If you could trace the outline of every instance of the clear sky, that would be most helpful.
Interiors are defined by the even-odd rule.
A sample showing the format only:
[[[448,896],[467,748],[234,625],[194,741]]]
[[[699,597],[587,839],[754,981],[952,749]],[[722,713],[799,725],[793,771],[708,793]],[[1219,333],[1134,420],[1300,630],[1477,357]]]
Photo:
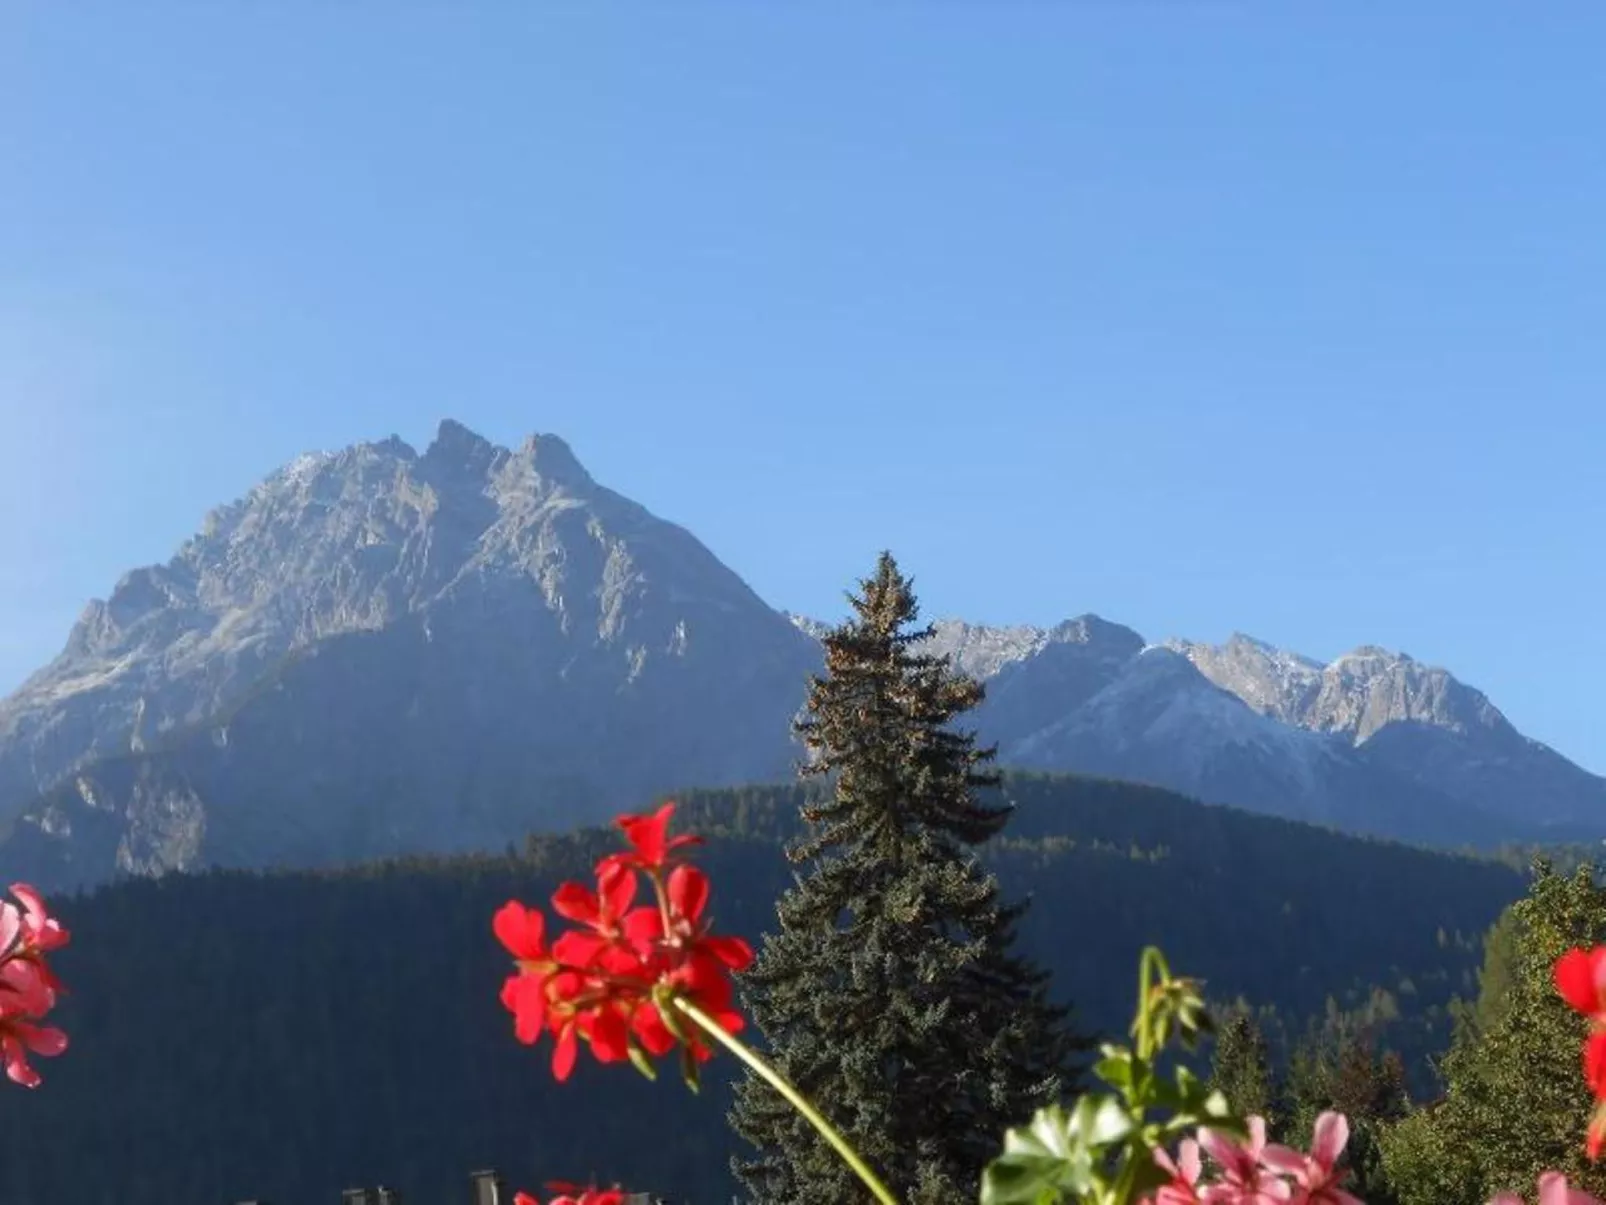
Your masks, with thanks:
[[[1324,657],[1374,642],[1453,668],[1532,734],[1603,771],[1606,304],[1606,4],[1216,4],[1183,0],[879,3],[290,4],[12,3],[0,13],[0,691],[57,652],[79,608],[133,565],[165,559],[204,515],[298,452],[398,434],[421,446],[447,415],[506,443],[533,431],[563,434],[598,479],[692,529],[775,606],[830,615],[882,545],[899,554],[931,614],[1040,624],[1092,610],[1144,632],[1217,640],[1238,629]]]

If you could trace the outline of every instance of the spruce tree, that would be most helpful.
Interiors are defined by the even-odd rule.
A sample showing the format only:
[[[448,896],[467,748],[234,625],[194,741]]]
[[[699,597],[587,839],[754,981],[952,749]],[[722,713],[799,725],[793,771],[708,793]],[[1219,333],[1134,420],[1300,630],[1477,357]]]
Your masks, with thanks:
[[[1000,1149],[1003,1132],[1070,1088],[1084,1041],[1071,1030],[1067,1010],[1050,1002],[1046,973],[1011,951],[1024,905],[1005,904],[995,879],[978,866],[975,850],[1005,827],[1010,810],[977,799],[1001,780],[986,768],[997,753],[952,724],[984,697],[981,684],[917,649],[931,628],[914,628],[918,602],[890,554],[882,554],[875,575],[849,596],[854,615],[824,638],[826,673],[811,679],[807,715],[796,724],[809,755],[801,771],[826,783],[802,808],[809,834],[787,850],[800,875],[778,904],[778,929],[767,937],[742,986],[746,1004],[779,1067],[845,1134],[901,1199],[914,1205],[975,1201],[981,1169]],[[734,1167],[755,1198],[767,1205],[843,1205],[869,1196],[829,1147],[762,1081],[751,1076],[739,1085],[731,1123],[760,1153]]]

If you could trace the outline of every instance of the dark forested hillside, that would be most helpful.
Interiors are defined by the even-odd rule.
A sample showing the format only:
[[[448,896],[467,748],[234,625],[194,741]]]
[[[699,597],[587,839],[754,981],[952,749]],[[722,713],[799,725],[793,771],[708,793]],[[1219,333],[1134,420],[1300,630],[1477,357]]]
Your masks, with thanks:
[[[494,1165],[522,1184],[592,1175],[694,1201],[729,1199],[723,1076],[694,1099],[672,1073],[649,1085],[629,1069],[583,1064],[571,1083],[556,1086],[546,1071],[547,1050],[518,1047],[496,994],[507,964],[488,927],[493,910],[511,896],[542,903],[560,878],[583,875],[611,833],[532,839],[517,856],[396,863],[330,874],[222,874],[133,881],[58,903],[75,939],[57,963],[72,992],[59,1009],[73,1048],[43,1065],[44,1087],[0,1094],[0,1199],[11,1205],[207,1205],[258,1196],[277,1205],[320,1205],[348,1184],[398,1185],[412,1205],[462,1201],[468,1170]],[[1391,992],[1408,1018],[1431,1018],[1452,994],[1470,991],[1481,933],[1523,889],[1524,876],[1506,866],[1368,841],[1189,801],[1162,791],[1084,779],[1008,776],[1003,790],[1019,807],[1007,841],[989,854],[1008,892],[1035,898],[1023,931],[1028,952],[1048,965],[1085,1024],[1106,1028],[1124,1024],[1139,947],[1159,941],[1179,970],[1205,977],[1213,997],[1244,996],[1293,1020],[1366,1001],[1375,987]],[[801,787],[696,793],[683,800],[685,824],[712,835],[699,857],[715,881],[713,908],[720,929],[755,937],[771,923],[773,902],[790,876],[778,839],[796,826]]]

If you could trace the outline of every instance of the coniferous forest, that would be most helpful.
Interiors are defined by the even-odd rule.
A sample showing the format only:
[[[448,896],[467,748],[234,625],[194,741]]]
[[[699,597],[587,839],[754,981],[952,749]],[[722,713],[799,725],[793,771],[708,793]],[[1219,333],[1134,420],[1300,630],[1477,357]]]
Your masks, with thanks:
[[[693,1099],[672,1076],[650,1085],[629,1072],[582,1063],[570,1084],[553,1084],[543,1052],[516,1047],[496,995],[507,960],[489,931],[489,917],[507,898],[542,899],[612,846],[611,833],[536,839],[511,856],[383,864],[327,874],[223,873],[129,882],[57,903],[76,940],[56,958],[69,990],[58,1009],[73,1048],[49,1064],[38,1092],[0,1094],[0,1199],[22,1205],[66,1200],[124,1205],[252,1199],[291,1203],[330,1200],[347,1184],[399,1184],[415,1202],[459,1200],[468,1171],[491,1165],[530,1179],[592,1174],[685,1200],[726,1200],[734,1190],[726,1165],[739,1146],[725,1125],[722,1088]],[[987,856],[1009,898],[1031,898],[1020,944],[1052,972],[1054,990],[1087,1030],[1120,1031],[1129,1007],[1131,964],[1140,945],[1155,940],[1224,1002],[1241,997],[1274,1012],[1279,1029],[1297,1035],[1337,1013],[1382,1012],[1418,1071],[1448,1033],[1447,1002],[1475,990],[1482,933],[1523,890],[1523,876],[1508,867],[1323,832],[1122,784],[1067,778],[1006,776],[1001,794],[1017,803],[1014,838]],[[699,859],[715,885],[712,908],[722,931],[758,937],[771,925],[775,901],[792,879],[780,838],[794,830],[803,788],[788,786],[685,796],[684,827],[712,834]],[[644,1141],[641,1116],[661,1116],[662,1136]],[[716,1085],[730,1069],[716,1059]]]

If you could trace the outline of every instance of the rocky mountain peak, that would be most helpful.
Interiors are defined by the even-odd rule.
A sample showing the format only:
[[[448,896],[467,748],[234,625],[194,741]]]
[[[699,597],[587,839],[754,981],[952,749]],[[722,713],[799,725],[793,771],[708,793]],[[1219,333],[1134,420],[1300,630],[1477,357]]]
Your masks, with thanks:
[[[596,483],[565,440],[555,435],[547,434],[532,434],[526,438],[510,459],[510,463],[524,467],[541,479],[554,485],[576,490],[588,488]]]
[[[425,465],[432,469],[454,471],[468,477],[484,477],[500,454],[507,455],[490,441],[455,420],[449,418],[441,421],[435,437],[426,450],[422,458]]]
[[[0,706],[0,807],[49,787],[86,760],[129,752],[143,740],[190,730],[249,695],[285,662],[332,639],[416,623],[437,632],[459,627],[541,643],[608,662],[586,672],[607,677],[617,657],[628,682],[639,682],[657,658],[718,660],[719,625],[746,630],[783,660],[806,661],[808,645],[689,533],[596,484],[561,437],[536,434],[509,451],[448,418],[422,456],[398,438],[299,456],[269,475],[238,500],[216,509],[168,563],[138,568],[122,576],[107,600],[89,604],[60,655]]]
[[[1303,726],[1303,717],[1321,687],[1322,663],[1242,633],[1235,633],[1221,646],[1174,639],[1165,642],[1165,646],[1185,657],[1211,682],[1241,699],[1255,710],[1284,722]]]
[[[1071,643],[1101,647],[1119,655],[1135,656],[1146,646],[1143,638],[1130,628],[1104,619],[1094,613],[1088,613],[1061,622],[1045,632],[1045,643]]]
[[[1360,744],[1390,723],[1416,723],[1463,734],[1484,730],[1504,739],[1516,736],[1514,728],[1481,692],[1461,682],[1443,668],[1423,664],[1408,655],[1365,644],[1335,659],[1324,671],[1321,691],[1311,706],[1308,725],[1319,730],[1341,732]]]

